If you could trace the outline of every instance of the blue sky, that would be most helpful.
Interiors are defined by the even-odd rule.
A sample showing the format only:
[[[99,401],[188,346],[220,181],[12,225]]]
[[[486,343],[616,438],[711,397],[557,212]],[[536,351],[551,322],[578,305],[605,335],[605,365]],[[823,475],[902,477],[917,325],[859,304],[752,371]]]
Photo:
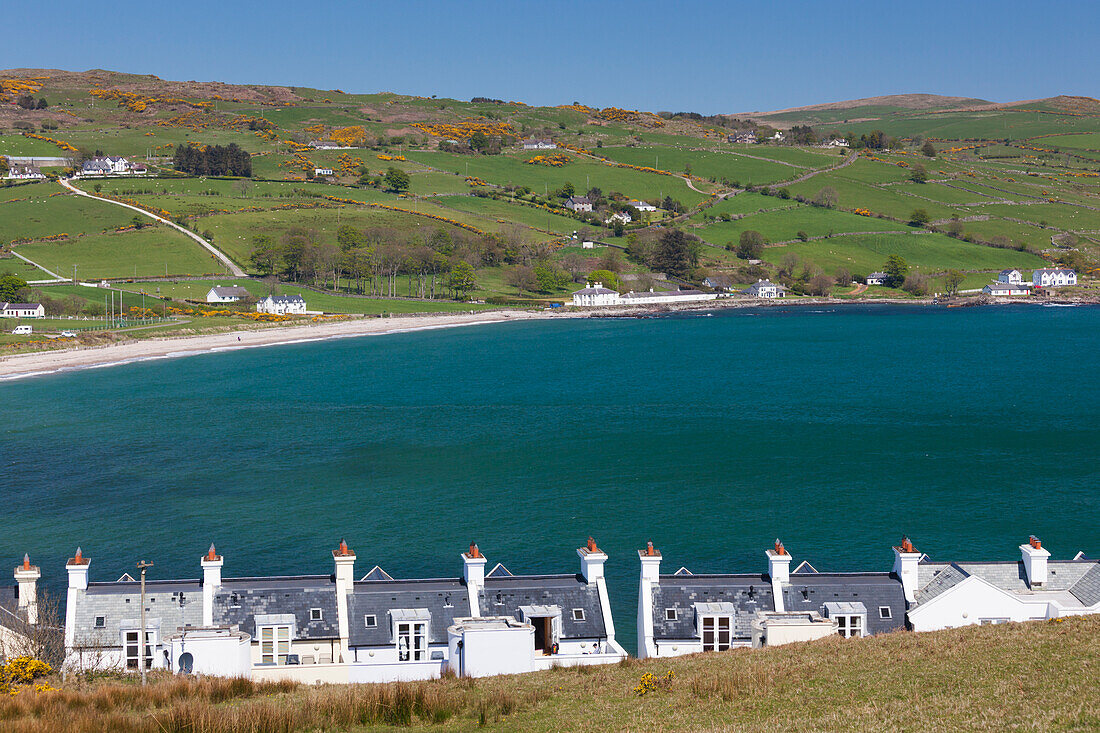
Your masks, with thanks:
[[[157,75],[169,79],[282,84],[361,92],[385,91],[464,98],[486,96],[539,104],[581,103],[661,111],[737,112],[775,109],[882,94],[924,92],[1010,101],[1066,94],[1100,96],[1096,41],[1100,36],[1100,2],[966,0],[917,2],[653,2],[359,2],[162,2],[125,0],[50,3],[4,0],[5,41],[0,47],[0,68],[41,67],[80,70],[99,68]]]

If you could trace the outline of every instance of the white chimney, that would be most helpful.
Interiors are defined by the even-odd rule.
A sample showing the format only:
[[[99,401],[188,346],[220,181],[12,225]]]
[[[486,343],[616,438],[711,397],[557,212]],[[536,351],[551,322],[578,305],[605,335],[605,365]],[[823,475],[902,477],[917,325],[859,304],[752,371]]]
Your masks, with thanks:
[[[657,657],[657,651],[654,635],[653,606],[653,588],[659,584],[661,559],[661,554],[654,546],[652,542],[647,542],[646,548],[639,551],[641,570],[639,589],[637,628],[639,658]]]
[[[68,574],[68,584],[66,608],[65,639],[65,645],[67,654],[73,648],[75,639],[75,627],[77,615],[77,607],[88,586],[88,574],[90,566],[90,559],[83,557],[81,548],[78,547],[74,557],[70,558],[66,566]]]
[[[468,552],[461,554],[464,562],[463,578],[468,588],[472,615],[476,617],[480,615],[476,599],[479,591],[484,588],[486,558],[481,554],[477,544],[471,543]]]
[[[1020,546],[1024,568],[1029,586],[1033,589],[1040,589],[1047,583],[1047,563],[1050,553],[1046,549],[1042,548],[1040,540],[1035,536],[1031,535],[1028,543]]]
[[[28,623],[37,624],[38,607],[37,602],[36,583],[41,575],[39,567],[30,565],[29,555],[25,554],[22,564],[15,568],[14,577],[18,584],[18,607],[25,610]]]
[[[220,587],[223,562],[223,558],[216,554],[213,542],[209,548],[207,554],[202,557],[201,564],[203,572],[203,588],[202,625],[207,626],[213,626],[213,602],[215,593]]]
[[[895,558],[893,571],[899,578],[902,584],[904,597],[909,604],[915,602],[915,592],[918,586],[918,566],[922,554],[916,550],[908,537],[903,537],[901,545],[893,547]]]
[[[783,593],[783,586],[789,584],[791,556],[786,551],[781,541],[777,538],[774,544],[774,549],[765,551],[768,558],[768,574],[771,581],[775,612],[783,612],[785,608]]]
[[[604,565],[608,557],[603,551],[598,548],[593,538],[589,537],[586,547],[580,548],[577,551],[581,559],[582,574],[588,584],[593,584],[604,577]]]
[[[346,541],[342,539],[337,550],[333,551],[335,567],[335,577],[339,631],[341,642],[342,655],[341,660],[350,659],[350,627],[349,620],[348,599],[354,588],[354,565],[356,558],[355,553],[349,549]]]

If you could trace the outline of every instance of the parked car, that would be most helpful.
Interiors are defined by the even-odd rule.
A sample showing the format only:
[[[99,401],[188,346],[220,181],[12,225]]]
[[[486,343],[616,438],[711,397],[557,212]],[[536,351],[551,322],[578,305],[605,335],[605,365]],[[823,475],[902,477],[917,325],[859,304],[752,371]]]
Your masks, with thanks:
[[[12,334],[17,335],[28,335],[33,333],[33,329],[31,325],[18,325],[12,332]]]
[[[72,338],[76,338],[78,334],[74,331],[70,330],[63,330],[60,334],[61,337]]]

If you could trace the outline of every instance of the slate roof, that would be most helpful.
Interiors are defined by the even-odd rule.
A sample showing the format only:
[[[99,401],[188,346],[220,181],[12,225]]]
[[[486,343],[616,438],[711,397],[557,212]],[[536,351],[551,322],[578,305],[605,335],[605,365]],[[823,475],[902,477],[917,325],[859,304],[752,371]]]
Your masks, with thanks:
[[[216,286],[212,288],[216,296],[221,297],[248,297],[250,294],[246,288],[239,286]]]
[[[755,619],[757,611],[774,611],[774,602],[770,580],[764,575],[662,575],[653,590],[653,614],[654,636],[656,640],[692,639],[697,637],[694,603],[729,603],[734,605],[733,638],[741,640],[751,639],[751,622]],[[669,620],[665,612],[670,608],[678,611],[676,620]]]
[[[754,284],[748,287],[745,292],[752,295],[757,295],[764,289],[775,289],[777,293],[785,292],[786,288],[782,285],[765,280]]]
[[[304,302],[304,298],[300,295],[270,295],[264,299],[276,303],[291,303]]]
[[[537,605],[561,607],[561,637],[565,639],[606,638],[606,628],[596,584],[590,585],[579,575],[549,575],[511,576],[486,578],[484,590],[479,592],[480,612],[485,616],[511,616],[521,619],[520,607]],[[573,609],[584,609],[584,619],[579,621],[573,618]]]
[[[335,583],[334,576],[294,576],[226,579],[214,596],[213,620],[215,625],[239,626],[241,630],[256,638],[255,615],[274,614],[294,615],[296,626],[295,639],[330,639],[339,637]],[[322,608],[322,620],[310,621],[311,608]]]
[[[585,295],[608,294],[616,294],[617,291],[612,290],[601,286],[602,287],[587,287],[574,292],[573,295]]]
[[[971,576],[978,577],[1003,590],[1015,593],[1031,593],[1022,561],[935,563],[923,560],[918,566],[918,587],[915,596],[918,603],[925,603]],[[1069,591],[1086,605],[1100,601],[1100,562],[1078,559],[1066,561],[1047,561],[1048,573],[1047,581],[1038,592],[1058,592]],[[1078,591],[1088,598],[1094,597],[1093,586],[1095,582],[1097,600],[1089,602],[1078,596]]]
[[[885,573],[803,573],[791,577],[790,583],[783,588],[784,609],[788,611],[824,613],[824,603],[863,603],[867,610],[866,631],[870,634],[884,633],[905,628],[906,606],[902,584],[896,575]],[[881,618],[880,607],[889,607],[889,618]]]
[[[35,310],[42,306],[40,303],[3,303],[3,310]]]
[[[1082,604],[1090,606],[1095,604],[1100,603],[1100,563],[1096,563],[1069,589],[1071,594],[1079,600]]]
[[[704,294],[700,290],[677,290],[675,291],[654,291],[632,292],[626,294],[621,297],[625,300],[658,297],[663,297],[672,298]]]
[[[430,615],[429,643],[447,643],[447,627],[453,624],[455,618],[470,616],[469,596],[465,584],[460,579],[440,579],[357,581],[348,600],[350,646],[389,646],[395,643],[392,634],[391,611],[406,609],[427,609]],[[368,628],[364,620],[367,615],[375,616],[376,626]]]
[[[121,643],[120,631],[123,625],[136,627],[140,626],[140,582],[131,580],[118,582],[90,582],[84,595],[76,605],[76,646],[120,647]],[[202,622],[202,595],[200,581],[187,579],[183,580],[155,580],[146,582],[146,619],[149,626],[159,628],[161,638],[185,626],[200,626]],[[95,626],[96,617],[103,617],[104,625],[101,629]],[[184,597],[181,605],[180,594]]]

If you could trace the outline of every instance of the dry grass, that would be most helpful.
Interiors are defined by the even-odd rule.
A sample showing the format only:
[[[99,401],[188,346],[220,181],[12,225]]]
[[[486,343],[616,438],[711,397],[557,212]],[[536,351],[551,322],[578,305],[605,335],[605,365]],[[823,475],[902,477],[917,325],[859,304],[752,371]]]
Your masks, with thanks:
[[[860,640],[832,639],[759,651],[743,650],[665,660],[627,661],[621,664],[479,680],[449,678],[430,682],[311,687],[232,680],[158,678],[145,690],[127,681],[73,682],[54,693],[24,693],[0,701],[0,729],[15,732],[85,733],[93,731],[214,733],[369,730],[399,728],[442,730],[608,731],[759,730],[814,731],[1100,730],[1100,616],[1048,622],[960,629],[930,634],[901,633]],[[673,670],[674,680],[642,698],[633,691],[643,674],[661,675]]]

